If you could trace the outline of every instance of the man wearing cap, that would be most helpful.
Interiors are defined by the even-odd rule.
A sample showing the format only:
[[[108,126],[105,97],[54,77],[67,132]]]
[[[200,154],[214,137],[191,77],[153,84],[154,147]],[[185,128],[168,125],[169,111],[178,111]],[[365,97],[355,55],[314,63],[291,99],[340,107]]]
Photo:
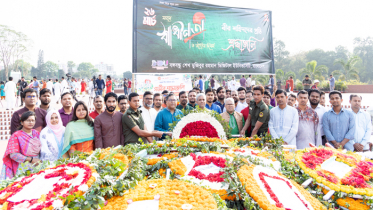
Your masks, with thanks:
[[[314,83],[314,85],[310,88],[313,89],[318,89],[317,85],[320,83],[319,80],[315,80]]]
[[[311,78],[310,80],[308,75],[305,75],[305,78],[302,82],[303,87],[304,85],[304,90],[308,91],[311,87],[312,83]]]

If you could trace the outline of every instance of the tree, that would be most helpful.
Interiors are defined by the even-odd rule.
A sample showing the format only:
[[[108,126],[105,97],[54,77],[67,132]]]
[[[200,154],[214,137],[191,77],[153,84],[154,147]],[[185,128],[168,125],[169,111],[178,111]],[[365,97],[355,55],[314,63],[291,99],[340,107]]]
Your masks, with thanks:
[[[132,72],[131,71],[127,71],[123,73],[123,78],[127,78],[132,79]]]
[[[372,37],[362,38],[358,37],[354,39],[354,49],[353,51],[354,55],[358,55],[361,59],[361,64],[359,61],[357,64],[357,68],[359,65],[360,69],[360,78],[364,81],[373,80],[373,73],[372,75],[373,69],[373,58],[372,60],[373,54],[373,39]]]
[[[76,65],[73,61],[68,61],[67,64],[68,69],[68,73],[72,74],[73,72],[73,67],[77,66]]]
[[[80,63],[77,69],[80,74],[80,77],[85,77],[90,78],[91,76],[91,71],[94,67],[91,63],[87,62],[84,62]]]
[[[277,69],[275,73],[276,74],[276,78],[277,82],[282,82],[280,83],[284,84],[284,80],[286,80],[284,77],[285,75],[282,69]]]
[[[21,76],[27,76],[31,69],[31,64],[27,62],[23,61],[25,60],[20,59],[15,62],[14,68],[17,67],[19,67],[15,69],[12,71],[19,72],[17,71],[21,72]]]
[[[358,76],[359,71],[355,65],[360,61],[361,61],[361,57],[355,55],[351,57],[346,61],[342,59],[336,59],[334,63],[342,66],[342,69],[333,71],[333,75],[334,74],[340,77],[338,78],[342,80],[347,80],[354,79],[359,80],[359,74]]]
[[[44,55],[43,50],[39,50],[38,61],[37,66],[38,72],[34,75],[32,76],[37,76],[38,78],[41,77],[46,76],[46,73],[44,63]]]
[[[0,60],[3,64],[4,65],[5,75],[9,76],[10,74],[11,69],[8,69],[10,65],[14,64],[14,69],[18,68],[17,64],[15,64],[15,61],[19,59],[22,59],[23,55],[27,52],[27,46],[29,45],[30,41],[24,33],[15,31],[4,25],[0,25]]]
[[[44,65],[46,72],[47,77],[49,78],[56,77],[56,75],[58,72],[59,66],[55,63],[51,61],[47,61]]]
[[[290,54],[290,52],[286,50],[285,49],[285,44],[283,41],[279,40],[275,40],[274,46],[274,50],[275,68],[278,69],[284,69],[284,68],[289,62],[289,60],[287,59]]]
[[[257,81],[256,82],[256,85],[260,84],[264,86],[265,85],[267,84],[269,80],[269,76],[267,75],[255,75],[253,76],[253,80]]]
[[[285,80],[289,78],[291,75],[295,81],[296,78],[296,74],[292,71],[289,71],[287,72],[286,72],[285,76]]]
[[[309,75],[311,79],[312,80],[316,79],[320,80],[324,80],[323,73],[327,73],[329,68],[324,65],[317,66],[317,61],[314,60],[307,63],[305,68],[300,69],[299,73],[303,76],[305,75]]]

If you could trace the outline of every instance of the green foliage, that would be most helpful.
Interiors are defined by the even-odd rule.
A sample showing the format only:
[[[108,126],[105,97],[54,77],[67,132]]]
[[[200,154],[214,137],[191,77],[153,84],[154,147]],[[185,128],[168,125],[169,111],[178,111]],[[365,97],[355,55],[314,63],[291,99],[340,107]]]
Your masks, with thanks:
[[[349,80],[344,82],[346,83],[344,84],[349,85],[368,85],[368,83],[366,83],[356,80]]]
[[[342,67],[341,70],[337,70],[333,71],[333,75],[339,76],[339,79],[342,80],[348,80],[352,79],[359,80],[359,74],[358,76],[359,71],[357,67],[355,65],[362,59],[358,56],[354,55],[355,56],[350,57],[347,61],[342,59],[337,59],[334,63],[334,64],[338,64]]]
[[[317,66],[317,61],[314,60],[307,63],[305,68],[300,69],[299,73],[303,76],[302,77],[306,75],[310,75],[309,76],[312,81],[316,79],[321,80],[323,73],[327,73],[329,68],[324,65]]]
[[[294,87],[295,85],[295,90],[299,90],[297,91],[302,90],[303,90],[302,80],[301,82],[298,78],[295,82],[295,83]]]
[[[123,73],[123,78],[131,79],[132,81],[132,72],[131,71],[127,71]]]

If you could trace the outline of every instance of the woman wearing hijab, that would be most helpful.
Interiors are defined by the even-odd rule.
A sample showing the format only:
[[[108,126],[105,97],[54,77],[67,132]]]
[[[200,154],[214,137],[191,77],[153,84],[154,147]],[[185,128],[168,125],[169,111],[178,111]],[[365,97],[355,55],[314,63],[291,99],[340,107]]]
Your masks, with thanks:
[[[39,159],[39,155],[41,148],[41,143],[39,137],[39,132],[33,129],[36,119],[35,113],[31,111],[27,111],[21,115],[20,123],[21,125],[18,129],[18,131],[14,132],[10,138],[3,158],[3,166],[0,177],[0,180],[11,179],[20,172],[31,169],[34,165],[38,165],[42,161]],[[26,163],[22,168],[21,163]]]
[[[46,160],[51,161],[55,161],[62,157],[62,151],[64,142],[64,138],[65,128],[62,123],[62,121],[59,112],[56,110],[52,110],[48,112],[46,116],[46,120],[47,126],[42,130],[40,134],[40,138],[42,145],[41,151],[40,154],[40,158],[42,161]]]
[[[94,124],[92,118],[88,114],[88,109],[85,103],[79,100],[74,107],[72,120],[67,124],[65,133],[64,138],[64,143],[63,147],[62,154],[68,153],[70,156],[74,151],[87,152],[93,151],[94,147],[94,127],[93,129]]]

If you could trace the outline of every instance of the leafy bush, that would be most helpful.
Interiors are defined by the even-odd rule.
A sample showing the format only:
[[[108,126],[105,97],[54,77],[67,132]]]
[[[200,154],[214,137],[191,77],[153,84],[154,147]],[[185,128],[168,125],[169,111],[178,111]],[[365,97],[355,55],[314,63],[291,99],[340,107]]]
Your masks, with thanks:
[[[323,91],[327,91],[330,90],[328,81],[325,81],[325,80],[321,82],[318,86],[319,89]]]
[[[336,81],[335,84],[335,90],[344,91],[347,89],[347,86],[345,81]]]
[[[295,89],[298,90],[303,90],[303,86],[301,81],[298,79],[297,79],[295,83]]]
[[[347,85],[367,85],[368,83],[361,82],[357,80],[349,80],[344,83]]]

